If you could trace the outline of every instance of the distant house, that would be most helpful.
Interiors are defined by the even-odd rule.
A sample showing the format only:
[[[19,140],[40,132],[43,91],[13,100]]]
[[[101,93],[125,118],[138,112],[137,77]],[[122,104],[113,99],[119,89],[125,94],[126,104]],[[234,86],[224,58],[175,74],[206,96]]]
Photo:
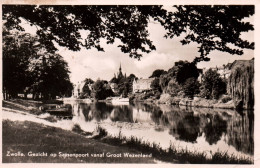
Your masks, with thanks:
[[[154,79],[155,78],[150,78],[146,79],[142,79],[134,80],[133,83],[133,93],[141,92],[151,90],[152,88],[151,89],[151,84]]]
[[[225,65],[214,68],[212,68],[212,70],[216,70],[220,75],[221,78],[226,79],[230,76],[231,72],[230,68],[231,64],[226,65],[228,66]]]
[[[72,92],[72,97],[77,98],[79,98],[83,93],[83,88],[85,84],[85,83],[83,80],[82,82],[78,82],[75,86],[74,84],[73,94]],[[89,89],[92,90],[92,84],[88,84]]]
[[[231,72],[231,70],[230,70],[232,65],[234,64],[232,63],[233,64],[229,63],[227,65],[212,67],[210,68],[213,70],[217,71],[217,73],[219,73],[221,78],[226,79],[230,76]],[[200,74],[198,78],[199,82],[202,82],[202,79],[206,71],[210,69],[208,68],[209,69],[204,68],[202,69],[201,70]]]

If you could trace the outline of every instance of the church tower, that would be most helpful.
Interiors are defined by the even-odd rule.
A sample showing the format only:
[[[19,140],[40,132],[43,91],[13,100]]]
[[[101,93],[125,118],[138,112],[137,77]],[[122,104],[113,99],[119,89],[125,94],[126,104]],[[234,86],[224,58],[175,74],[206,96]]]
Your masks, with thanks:
[[[122,72],[121,63],[120,61],[119,73],[118,74],[118,79],[122,79],[124,77]]]

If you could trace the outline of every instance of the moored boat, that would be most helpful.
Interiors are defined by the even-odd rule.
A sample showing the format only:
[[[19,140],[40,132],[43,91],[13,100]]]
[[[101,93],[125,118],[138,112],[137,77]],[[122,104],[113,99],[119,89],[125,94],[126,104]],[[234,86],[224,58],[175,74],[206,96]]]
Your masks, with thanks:
[[[111,101],[112,103],[113,104],[118,105],[116,104],[121,105],[129,105],[129,98],[115,97],[113,97]]]

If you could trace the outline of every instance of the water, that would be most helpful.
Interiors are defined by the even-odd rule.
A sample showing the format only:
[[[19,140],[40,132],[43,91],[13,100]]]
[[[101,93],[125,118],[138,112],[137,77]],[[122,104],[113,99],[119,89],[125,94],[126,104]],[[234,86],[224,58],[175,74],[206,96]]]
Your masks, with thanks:
[[[98,125],[106,129],[109,134],[114,136],[118,136],[119,132],[126,137],[134,136],[140,138],[144,141],[154,142],[167,149],[171,144],[178,149],[186,148],[191,151],[198,151],[205,152],[209,155],[217,151],[220,151],[241,156],[253,157],[254,149],[254,141],[253,137],[254,131],[254,115],[248,116],[248,112],[240,113],[233,110],[199,108],[191,108],[162,105],[149,105],[141,103],[130,105],[115,105],[103,103],[84,104],[75,102],[70,104],[72,111],[72,118],[64,120],[62,118],[60,122],[65,122],[65,125],[79,125],[84,131],[93,132]]]

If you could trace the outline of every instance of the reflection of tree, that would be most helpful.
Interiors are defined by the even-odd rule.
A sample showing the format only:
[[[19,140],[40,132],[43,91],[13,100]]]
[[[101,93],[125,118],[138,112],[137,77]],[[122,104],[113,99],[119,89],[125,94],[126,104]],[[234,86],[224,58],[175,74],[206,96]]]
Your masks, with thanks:
[[[108,117],[112,111],[114,106],[108,105],[105,103],[95,103],[93,104],[80,104],[79,107],[80,108],[82,109],[86,121],[90,121],[94,119],[98,121],[104,120],[108,118]]]
[[[164,116],[162,111],[159,110],[157,111],[152,112],[151,117],[151,118],[156,124],[160,124],[161,122],[160,123],[162,116],[165,120],[166,119],[165,116]],[[163,124],[164,125],[165,125],[164,121]]]
[[[200,118],[192,115],[187,115],[182,121],[177,124],[177,132],[179,136],[179,139],[188,142],[195,142],[198,136],[199,136],[200,128],[199,129]]]
[[[111,115],[111,120],[114,121],[129,122],[131,122],[132,124],[133,120],[133,109],[128,106],[115,106],[114,109],[114,113],[112,117]]]
[[[206,126],[205,125],[204,131],[206,139],[206,140],[210,145],[215,144],[220,140],[223,133],[226,133],[227,129],[227,122],[222,119],[219,115],[209,116],[208,114],[209,122]]]
[[[233,146],[239,151],[241,151],[245,153],[252,154],[254,153],[254,116],[242,115],[243,116],[238,115],[236,116],[234,116],[228,124],[227,130],[228,134],[228,144]]]
[[[164,114],[160,107],[158,106],[147,104],[140,104],[139,103],[138,108],[143,110],[144,111],[149,113],[149,112],[151,113],[151,117],[152,121],[153,121],[157,124],[159,125],[168,126],[169,124],[169,120],[168,116]]]
[[[82,110],[84,117],[85,115],[85,119],[86,121],[90,121],[94,118],[90,115],[89,115],[91,107],[90,109],[90,105],[86,104],[81,104],[79,105]]]

